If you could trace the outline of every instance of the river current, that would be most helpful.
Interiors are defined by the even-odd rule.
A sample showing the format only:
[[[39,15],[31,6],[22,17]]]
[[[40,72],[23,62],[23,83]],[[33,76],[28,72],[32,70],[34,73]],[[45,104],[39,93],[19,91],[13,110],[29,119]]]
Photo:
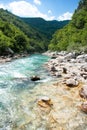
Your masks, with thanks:
[[[8,63],[2,64],[0,64],[0,130],[17,130],[21,129],[22,130],[24,128],[19,128],[19,126],[20,126],[27,122],[31,116],[35,116],[32,113],[32,108],[34,103],[32,102],[32,98],[34,98],[33,89],[35,86],[40,85],[44,82],[52,81],[50,80],[52,79],[47,71],[43,66],[43,64],[49,60],[49,57],[42,55],[36,54],[38,55],[32,55],[26,58],[24,58],[18,59]],[[41,80],[36,82],[31,81],[30,78],[30,77],[34,75],[40,76]],[[35,128],[29,128],[28,126],[28,130],[31,129],[33,130]],[[28,103],[29,101],[29,105]],[[27,128],[25,129],[27,130]]]

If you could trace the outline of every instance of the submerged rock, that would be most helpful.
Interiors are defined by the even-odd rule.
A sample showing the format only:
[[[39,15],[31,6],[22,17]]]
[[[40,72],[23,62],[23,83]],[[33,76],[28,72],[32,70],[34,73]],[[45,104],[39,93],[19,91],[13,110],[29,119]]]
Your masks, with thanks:
[[[32,76],[31,79],[33,81],[41,80],[40,79],[40,77],[36,76]]]
[[[70,87],[75,87],[79,85],[77,84],[79,84],[77,80],[71,78],[66,80],[66,85]]]

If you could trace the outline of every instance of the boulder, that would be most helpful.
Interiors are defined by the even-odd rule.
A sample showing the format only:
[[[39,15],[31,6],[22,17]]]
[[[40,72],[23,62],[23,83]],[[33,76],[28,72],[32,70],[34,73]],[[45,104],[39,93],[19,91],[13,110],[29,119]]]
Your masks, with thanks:
[[[80,75],[85,79],[87,79],[87,72],[81,72]]]
[[[36,76],[32,76],[31,79],[33,81],[41,80],[40,79],[40,77]]]
[[[76,58],[75,53],[68,53],[67,56],[66,54],[64,58],[68,61],[72,59],[72,58],[75,59]]]
[[[55,72],[55,76],[58,78],[61,78],[62,77],[61,73],[57,72],[56,74]]]
[[[87,64],[86,64],[82,66],[81,67],[81,71],[87,72]]]
[[[56,59],[58,57],[55,55],[56,54],[52,55],[51,59]]]
[[[50,107],[53,105],[51,99],[49,97],[43,96],[45,97],[41,97],[38,101],[38,105],[45,108]]]
[[[81,62],[87,62],[87,54],[84,54],[77,56],[78,63],[79,62],[83,63]]]
[[[82,103],[80,109],[81,107],[81,110],[86,113],[87,113],[87,100],[86,102]]]
[[[70,87],[74,87],[78,86],[78,81],[74,79],[71,78],[66,80],[66,85]]]
[[[83,98],[87,99],[87,85],[84,85],[82,89],[81,87],[81,90],[79,92],[80,96]]]

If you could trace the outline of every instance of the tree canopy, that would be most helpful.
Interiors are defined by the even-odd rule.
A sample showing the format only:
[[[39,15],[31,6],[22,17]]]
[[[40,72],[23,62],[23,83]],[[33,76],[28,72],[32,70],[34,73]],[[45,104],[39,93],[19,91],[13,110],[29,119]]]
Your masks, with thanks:
[[[80,0],[79,5],[77,9],[78,10],[75,10],[74,14],[72,18],[72,19],[69,24],[64,27],[64,28],[57,31],[56,32],[53,36],[53,37],[49,46],[49,49],[52,50],[57,50],[59,51],[64,50],[73,51],[71,50],[87,51],[87,0]]]

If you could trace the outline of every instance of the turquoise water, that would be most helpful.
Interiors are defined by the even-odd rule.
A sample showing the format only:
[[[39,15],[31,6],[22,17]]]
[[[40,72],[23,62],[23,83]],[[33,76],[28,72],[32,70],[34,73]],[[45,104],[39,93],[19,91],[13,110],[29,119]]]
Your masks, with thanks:
[[[0,64],[0,130],[13,130],[19,129],[15,127],[20,124],[20,125],[24,122],[26,122],[27,118],[25,118],[24,110],[27,115],[29,114],[27,110],[29,107],[27,108],[26,101],[27,103],[27,97],[30,92],[31,94],[30,100],[31,99],[32,99],[33,94],[32,91],[35,86],[40,84],[44,82],[50,81],[51,79],[50,75],[49,74],[45,68],[44,69],[43,64],[49,60],[49,57],[42,55],[36,54],[38,55],[32,55],[26,58],[24,58],[12,61],[13,62],[2,64]],[[40,76],[41,80],[36,82],[31,81],[30,78],[30,77],[34,75],[36,75]],[[32,102],[31,105],[30,107],[32,107]],[[23,108],[23,106],[26,106],[26,107]]]

